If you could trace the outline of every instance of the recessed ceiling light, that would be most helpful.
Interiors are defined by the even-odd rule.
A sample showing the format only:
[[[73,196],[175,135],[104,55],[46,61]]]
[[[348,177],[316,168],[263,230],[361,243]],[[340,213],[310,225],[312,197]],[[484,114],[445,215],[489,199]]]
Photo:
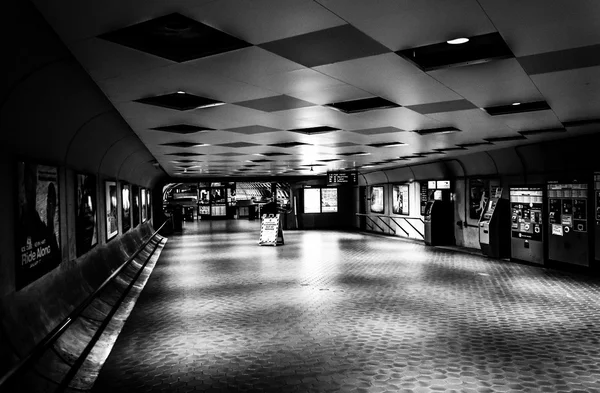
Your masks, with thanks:
[[[511,104],[514,106],[516,106],[522,104],[519,102],[515,102]]]
[[[448,40],[447,43],[452,45],[463,44],[469,42],[469,39],[464,37],[459,37],[461,38],[451,39],[453,40]]]
[[[361,156],[369,155],[372,153],[366,152],[362,152],[364,153],[355,154]]]
[[[184,91],[179,90],[181,91],[177,91],[177,94],[186,94],[186,92]]]
[[[366,165],[362,166],[362,168],[370,168],[374,166],[375,165]]]
[[[252,155],[259,156],[266,156],[263,154],[259,153],[255,153]]]

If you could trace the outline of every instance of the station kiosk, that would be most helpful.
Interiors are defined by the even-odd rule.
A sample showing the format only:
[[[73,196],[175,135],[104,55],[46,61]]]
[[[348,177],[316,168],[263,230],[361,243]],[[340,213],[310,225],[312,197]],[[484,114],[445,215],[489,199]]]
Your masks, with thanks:
[[[542,218],[543,210],[543,188],[538,186],[524,186],[522,187],[511,187],[509,191],[510,198],[511,220],[511,257],[514,259],[537,264],[544,264],[544,243],[543,222]]]
[[[506,258],[510,257],[510,233],[509,231],[511,223],[510,218],[511,214],[510,207],[508,200],[502,198],[497,194],[488,200],[479,222],[479,240],[482,253],[487,256],[494,258]]]
[[[589,249],[588,223],[587,219],[588,213],[587,184],[578,182],[568,183],[561,183],[554,181],[547,184],[548,212],[548,260],[584,266],[589,266],[589,260],[590,256]]]
[[[425,244],[434,246],[441,245],[455,245],[454,230],[454,207],[451,200],[450,187],[450,181],[444,180],[442,181],[429,181],[427,189],[430,194],[430,198],[426,205],[424,215],[424,236]]]

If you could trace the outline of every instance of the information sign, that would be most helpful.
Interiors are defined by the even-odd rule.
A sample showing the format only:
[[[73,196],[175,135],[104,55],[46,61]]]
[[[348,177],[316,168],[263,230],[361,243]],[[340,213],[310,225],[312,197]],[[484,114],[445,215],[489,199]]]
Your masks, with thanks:
[[[349,184],[353,185],[358,184],[357,176],[357,172],[328,172],[327,174],[328,180],[328,184]]]
[[[260,232],[259,245],[270,245],[275,246],[284,244],[283,232],[280,223],[280,214],[263,214],[262,217],[261,228]]]

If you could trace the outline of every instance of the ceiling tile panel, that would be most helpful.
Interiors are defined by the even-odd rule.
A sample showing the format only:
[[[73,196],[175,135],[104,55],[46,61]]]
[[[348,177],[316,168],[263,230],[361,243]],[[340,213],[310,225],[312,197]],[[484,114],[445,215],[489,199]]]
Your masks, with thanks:
[[[600,65],[600,45],[582,47],[521,57],[517,60],[529,75],[560,71],[580,68],[591,67]]]
[[[281,40],[269,42],[261,45],[263,48],[307,67],[313,67],[390,52],[387,48],[363,33],[351,25],[343,25],[335,27]]]
[[[587,68],[550,73],[532,76],[533,81],[542,93],[553,110],[562,122],[569,121],[587,119],[596,119],[600,118],[600,66]]]
[[[458,37],[472,36],[488,33],[495,31],[494,27],[481,8],[476,0],[457,0],[449,1],[429,0],[409,1],[387,0],[377,0],[377,7],[372,2],[360,0],[319,0],[319,2],[389,48],[395,51],[403,49],[441,42]]]
[[[364,129],[354,130],[350,131],[352,132],[364,135],[374,135],[399,132],[404,132],[404,130],[393,127],[381,127],[379,128]]]
[[[427,114],[445,112],[459,111],[464,110],[476,108],[474,104],[469,101],[465,100],[457,100],[453,101],[441,102],[436,103],[407,106],[407,108],[421,114]]]
[[[184,91],[193,94],[229,103],[262,98],[278,95],[275,92],[218,75],[205,72],[199,72],[187,64],[176,64],[168,67],[157,68],[131,75],[100,81],[98,84],[112,102],[124,102],[145,97]]]
[[[373,96],[369,93],[356,87],[340,82],[340,84],[330,87],[312,90],[292,92],[288,93],[291,96],[307,101],[320,105],[322,105],[333,102],[354,100]]]
[[[600,29],[598,29],[598,15],[600,15],[600,2],[593,0],[579,0],[575,1],[565,0],[530,0],[526,1],[516,0],[497,1],[493,0],[478,0],[481,5],[516,56],[523,56],[572,48],[576,47],[600,44]]]
[[[343,82],[318,72],[311,69],[302,69],[263,77],[253,82],[256,85],[269,90],[284,94],[317,91],[333,87],[346,85]]]
[[[268,133],[281,131],[279,129],[268,127],[257,125],[253,125],[251,126],[247,126],[227,129],[226,131],[243,134],[250,135],[264,133]]]
[[[300,100],[296,98],[285,95],[279,95],[265,98],[247,101],[237,102],[236,105],[253,109],[265,112],[275,112],[292,109],[315,106],[312,103]]]
[[[463,98],[454,92],[394,53],[375,56],[317,67],[316,70],[364,90],[372,94],[389,100],[404,106],[456,100]]]
[[[251,43],[256,44],[282,39],[345,24],[345,21],[312,0],[219,0],[191,10],[189,14],[197,20],[234,35]]]
[[[431,71],[430,75],[471,102],[480,107],[484,107],[508,104],[514,102],[525,102],[542,100],[543,98],[529,77],[525,72],[516,59],[507,59],[488,63]]]

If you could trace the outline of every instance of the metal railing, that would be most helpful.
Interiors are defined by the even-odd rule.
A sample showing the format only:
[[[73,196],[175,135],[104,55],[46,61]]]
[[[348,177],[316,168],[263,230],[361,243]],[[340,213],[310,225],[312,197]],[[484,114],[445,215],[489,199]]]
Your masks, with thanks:
[[[424,220],[419,217],[406,217],[402,216],[378,215],[369,214],[361,213],[356,213],[356,216],[362,217],[366,217],[370,223],[380,229],[381,232],[385,232],[384,228],[376,222],[373,217],[377,218],[379,221],[389,228],[391,232],[395,235],[397,234],[396,228],[393,227],[383,219],[388,218],[403,232],[406,237],[410,236],[408,231],[401,225],[402,220],[409,226],[420,236],[421,240],[425,239],[424,238],[424,234],[411,223],[411,221],[419,221],[424,224]]]
[[[148,245],[171,219],[167,219],[137,250],[134,254],[123,263],[95,290],[49,333],[25,356],[6,373],[0,379],[0,392],[23,373],[29,370],[32,365],[44,355],[79,317],[86,318],[82,314],[86,309],[119,274],[123,272]],[[133,286],[145,268],[161,241],[154,242],[152,250],[126,288],[101,323],[91,340],[76,359],[60,382],[53,381],[58,385],[54,392],[62,392],[69,387],[70,383],[99,339]]]

